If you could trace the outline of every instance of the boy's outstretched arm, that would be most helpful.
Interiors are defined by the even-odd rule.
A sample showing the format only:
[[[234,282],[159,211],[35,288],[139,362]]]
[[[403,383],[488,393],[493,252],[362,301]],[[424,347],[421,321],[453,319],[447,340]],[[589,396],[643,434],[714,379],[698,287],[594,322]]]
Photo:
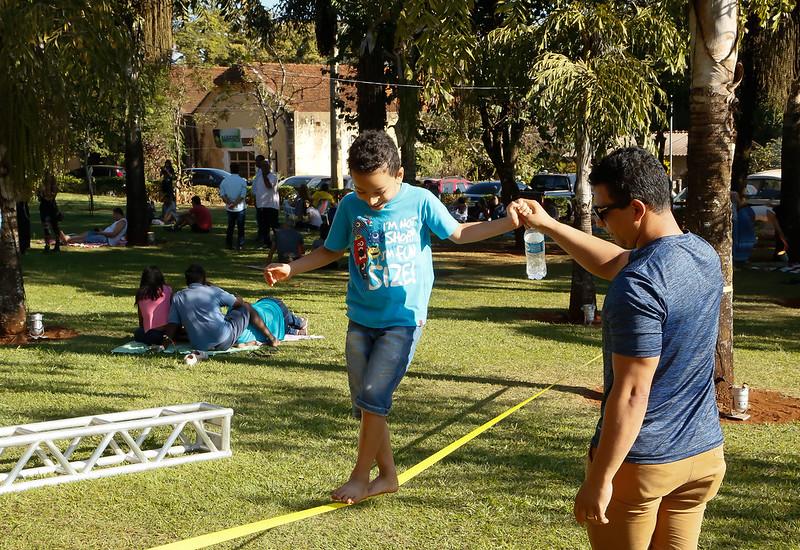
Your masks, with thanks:
[[[333,251],[321,246],[310,253],[288,264],[275,263],[267,266],[263,272],[265,281],[270,287],[280,281],[285,280],[293,276],[317,269],[337,260],[344,254],[345,250],[337,251]]]
[[[458,244],[465,244],[484,240],[517,229],[520,224],[518,209],[522,206],[518,203],[511,203],[508,207],[506,217],[491,221],[485,222],[480,222],[462,223],[458,227],[449,237],[450,240]]]

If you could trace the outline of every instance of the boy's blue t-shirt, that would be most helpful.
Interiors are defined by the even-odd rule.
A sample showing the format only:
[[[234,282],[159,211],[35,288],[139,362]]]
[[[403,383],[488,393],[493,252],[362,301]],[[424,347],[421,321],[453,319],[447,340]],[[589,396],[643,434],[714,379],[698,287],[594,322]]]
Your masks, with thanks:
[[[715,398],[714,375],[719,309],[723,285],[719,257],[712,247],[700,237],[688,233],[658,239],[639,249],[631,251],[628,265],[612,280],[603,306],[604,397],[592,445],[598,446],[606,401],[613,385],[612,353],[630,357],[660,357],[653,379],[645,417],[639,434],[625,460],[632,463],[663,464],[687,458],[720,446],[723,441]]]
[[[421,326],[427,320],[427,307],[434,280],[432,259],[430,231],[442,240],[448,238],[460,225],[452,217],[445,206],[427,190],[402,183],[399,192],[380,210],[373,210],[353,192],[341,200],[324,246],[333,252],[350,248],[349,270],[350,274],[347,293],[348,319],[370,328],[384,328],[394,326]]]

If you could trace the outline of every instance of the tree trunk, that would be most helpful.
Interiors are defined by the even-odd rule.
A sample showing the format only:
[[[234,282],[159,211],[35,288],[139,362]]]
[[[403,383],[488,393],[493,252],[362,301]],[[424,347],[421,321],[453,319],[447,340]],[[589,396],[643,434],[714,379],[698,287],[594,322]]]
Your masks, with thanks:
[[[386,91],[385,87],[372,84],[363,84],[359,83],[356,85],[357,91],[357,108],[359,131],[371,129],[382,130],[386,128],[387,121],[386,110]],[[358,79],[367,82],[385,82],[384,62],[380,47],[376,43],[371,50],[366,47],[359,57],[358,66]]]
[[[743,79],[741,85],[738,89],[738,106],[735,118],[736,126],[736,142],[732,168],[731,189],[741,193],[746,184],[746,178],[750,171],[750,159],[754,136],[755,117],[757,116],[757,95],[758,77],[757,72],[760,68],[760,64],[756,62],[757,58],[757,39],[762,31],[757,16],[751,15],[748,19],[740,61],[743,68]]]
[[[576,161],[575,216],[575,226],[585,233],[592,234],[592,220],[591,215],[592,194],[588,180],[588,176],[591,169],[592,147],[585,128],[581,128],[576,139]],[[594,280],[591,274],[581,267],[577,262],[572,261],[572,275],[568,316],[571,322],[580,323],[584,321],[583,305],[592,305],[596,307],[596,292]]]
[[[416,176],[416,149],[418,118],[420,108],[419,93],[418,88],[399,87],[398,91],[399,107],[398,119],[396,127],[398,140],[400,148],[402,165],[404,170],[404,181],[415,184]],[[404,78],[400,82],[406,82]]]
[[[731,387],[734,381],[732,348],[733,342],[732,279],[732,236],[730,186],[735,137],[732,108],[735,85],[733,78],[736,62],[737,20],[737,0],[691,0],[690,5],[690,25],[692,41],[692,83],[690,95],[690,126],[688,138],[688,202],[687,225],[691,231],[702,237],[712,245],[720,257],[724,289],[719,311],[719,332],[716,349],[715,381],[718,406],[722,414],[730,414],[732,407]]]
[[[784,110],[781,160],[782,158],[782,174],[780,216],[780,221],[786,235],[789,245],[789,261],[793,263],[800,263],[800,164],[798,160],[800,156],[800,54],[796,53],[793,60],[793,83]],[[800,2],[793,10],[787,36],[795,53],[800,47]]]
[[[126,216],[128,222],[127,233],[128,245],[139,246],[147,245],[147,232],[149,228],[149,223],[147,205],[147,195],[145,183],[144,160],[144,153],[140,127],[135,117],[129,121],[125,137],[125,158],[127,203]]]
[[[787,238],[789,246],[788,254],[790,263],[800,263],[800,161],[800,104],[800,70],[798,78],[795,82],[789,97],[784,115],[783,130],[783,138],[781,155],[782,161],[782,175],[780,213],[781,224]]]
[[[22,334],[26,326],[26,318],[25,295],[20,257],[17,241],[16,199],[6,181],[7,177],[0,177],[0,206],[2,217],[0,233],[0,336]]]

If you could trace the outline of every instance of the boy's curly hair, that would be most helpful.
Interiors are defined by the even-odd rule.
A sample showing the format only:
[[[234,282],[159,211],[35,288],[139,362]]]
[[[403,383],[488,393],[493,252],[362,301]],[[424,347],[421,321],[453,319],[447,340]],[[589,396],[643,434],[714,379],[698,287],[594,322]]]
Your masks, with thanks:
[[[400,170],[401,162],[396,145],[386,132],[382,130],[366,130],[359,135],[349,149],[348,164],[350,171],[369,174],[382,169],[393,176]]]

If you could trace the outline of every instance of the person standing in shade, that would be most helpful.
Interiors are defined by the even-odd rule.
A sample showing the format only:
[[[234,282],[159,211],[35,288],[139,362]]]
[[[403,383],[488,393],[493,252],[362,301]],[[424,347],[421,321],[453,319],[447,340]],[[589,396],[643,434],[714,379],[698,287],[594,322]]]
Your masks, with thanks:
[[[51,237],[54,242],[54,252],[60,252],[59,223],[61,216],[56,200],[58,189],[58,183],[53,173],[49,172],[45,174],[43,184],[38,192],[40,220],[42,224],[45,244],[44,251],[46,253],[50,252],[50,245]]]
[[[643,149],[634,147],[616,150],[594,166],[588,178],[595,194],[593,210],[599,225],[604,226],[616,243],[600,239],[553,219],[537,201],[526,201],[533,213],[522,214],[524,224],[545,233],[589,272],[610,282],[603,309],[604,394],[599,419],[589,448],[585,479],[574,501],[575,520],[586,525],[591,546],[595,549],[696,549],[707,502],[718,493],[726,468],[714,383],[715,353],[723,285],[720,259],[716,251],[699,236],[682,232],[672,214],[669,179],[658,159]]]
[[[262,155],[257,155],[256,160],[257,171],[252,186],[252,190],[255,200],[258,231],[257,240],[260,246],[271,247],[271,231],[279,227],[279,214],[280,200],[277,183],[277,176],[271,172],[270,162]]]
[[[161,193],[164,200],[164,206],[168,205],[171,201],[173,204],[176,200],[174,188],[174,183],[176,175],[174,167],[172,165],[171,160],[167,159],[162,167],[160,171],[161,181]],[[165,211],[162,210],[162,218],[164,217]]]
[[[239,165],[234,163],[230,167],[231,174],[225,177],[222,181],[219,188],[219,193],[226,206],[228,220],[226,236],[226,246],[229,250],[233,248],[233,237],[234,225],[237,229],[237,242],[236,249],[239,250],[244,246],[245,236],[246,197],[247,191],[247,183],[239,174]]]

